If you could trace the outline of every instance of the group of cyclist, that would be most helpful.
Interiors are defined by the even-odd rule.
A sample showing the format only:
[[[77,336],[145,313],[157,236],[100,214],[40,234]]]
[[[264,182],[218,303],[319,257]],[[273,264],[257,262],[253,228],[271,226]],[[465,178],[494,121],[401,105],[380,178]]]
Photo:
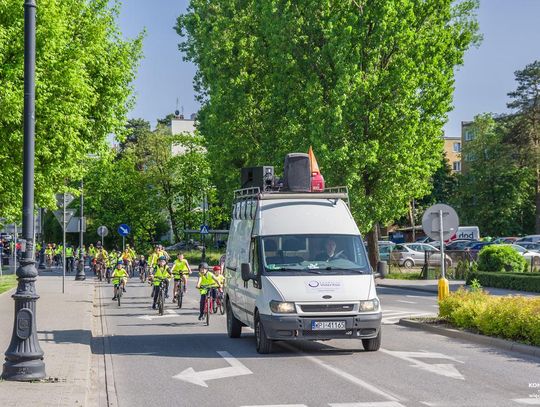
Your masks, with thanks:
[[[181,252],[172,263],[172,267],[168,264],[171,259],[169,254],[158,244],[147,260],[141,255],[137,263],[139,273],[148,273],[148,279],[152,287],[152,309],[156,309],[160,287],[165,291],[165,298],[169,298],[169,281],[173,279],[173,303],[179,301],[180,289],[184,295],[187,291],[187,283],[191,270],[190,264]],[[107,254],[104,248],[100,247],[95,254],[97,264],[104,264],[107,259],[113,259],[115,266],[111,276],[113,287],[113,300],[117,300],[118,290],[125,292],[128,278],[134,276],[127,271],[130,263],[135,257],[135,252],[127,246],[126,250],[120,256]],[[220,266],[215,266],[212,273],[207,263],[203,262],[199,264],[198,270],[199,274],[196,286],[200,294],[200,307],[199,320],[203,320],[204,309],[207,296],[211,295],[214,300],[222,290],[225,280]],[[127,251],[131,254],[124,256]]]

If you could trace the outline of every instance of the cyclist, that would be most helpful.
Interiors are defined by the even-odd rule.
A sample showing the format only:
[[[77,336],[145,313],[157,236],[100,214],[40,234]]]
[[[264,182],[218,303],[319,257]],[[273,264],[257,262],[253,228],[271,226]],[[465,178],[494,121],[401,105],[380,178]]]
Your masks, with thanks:
[[[122,253],[121,257],[124,263],[124,264],[131,274],[133,273],[132,269],[134,260],[135,260],[135,255],[134,251],[130,249],[129,244],[128,244]]]
[[[52,245],[49,243],[47,246],[46,250],[45,248],[45,253],[47,265],[48,268],[51,268],[53,263],[54,254],[54,250]]]
[[[74,251],[72,246],[70,245],[72,244],[67,244],[65,249],[66,263],[66,272],[70,274],[73,269],[74,255]]]
[[[160,258],[158,247],[160,246],[156,245],[153,252],[150,254],[149,259],[149,265],[152,270],[154,270],[156,267],[158,262],[159,256]]]
[[[141,255],[139,259],[138,265],[139,267],[139,275],[142,281],[144,280],[148,265],[148,263],[146,260],[144,255]]]
[[[183,292],[186,293],[187,291],[187,278],[190,272],[190,266],[187,260],[182,253],[179,253],[177,258],[174,262],[171,270],[174,277],[173,302],[175,302],[177,297],[178,292],[177,294],[178,286],[181,279],[184,285],[183,286]]]
[[[199,277],[197,283],[196,288],[198,288],[201,295],[200,302],[200,313],[198,319],[202,320],[204,316],[204,309],[207,295],[208,295],[210,289],[210,294],[215,301],[216,296],[216,292],[215,288],[222,287],[220,283],[214,274],[208,270],[209,267],[207,263],[204,262],[199,264],[198,271],[199,269]]]
[[[113,292],[114,296],[112,300],[117,300],[117,289],[121,287],[124,293],[125,291],[125,286],[127,282],[128,277],[127,271],[123,267],[123,261],[118,261],[116,266],[112,274]]]
[[[107,251],[101,246],[100,246],[96,254],[96,269],[100,274],[100,278],[103,278],[105,275],[105,271],[108,265],[108,260],[109,262]]]
[[[156,269],[153,275],[153,303],[152,308],[156,309],[157,298],[158,296],[160,283],[163,282],[165,286],[165,290],[169,289],[168,288],[169,278],[171,278],[171,274],[167,265],[167,261],[165,256],[160,256],[158,260],[158,264]]]

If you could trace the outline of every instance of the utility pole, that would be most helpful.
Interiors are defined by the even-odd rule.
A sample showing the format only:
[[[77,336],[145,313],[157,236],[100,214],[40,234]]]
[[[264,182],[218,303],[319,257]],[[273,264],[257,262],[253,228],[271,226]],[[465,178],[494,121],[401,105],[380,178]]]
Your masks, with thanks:
[[[20,266],[17,270],[18,284],[16,293],[12,296],[15,302],[15,311],[12,335],[10,344],[5,354],[6,360],[3,366],[2,376],[3,380],[24,381],[33,381],[45,378],[45,365],[43,359],[44,353],[41,348],[37,337],[36,314],[36,303],[39,298],[36,292],[35,283],[38,273],[35,265],[33,245],[34,213],[34,167],[35,145],[35,60],[36,38],[36,0],[25,0],[24,7],[24,36],[25,40],[24,71],[24,140],[23,155],[24,159],[23,174],[23,237],[26,242]]]
[[[81,281],[86,279],[84,268],[85,268],[84,261],[84,253],[83,253],[84,235],[83,237],[85,221],[84,218],[84,182],[85,181],[81,180],[80,187],[80,208],[79,231],[79,260],[77,272],[75,280]]]

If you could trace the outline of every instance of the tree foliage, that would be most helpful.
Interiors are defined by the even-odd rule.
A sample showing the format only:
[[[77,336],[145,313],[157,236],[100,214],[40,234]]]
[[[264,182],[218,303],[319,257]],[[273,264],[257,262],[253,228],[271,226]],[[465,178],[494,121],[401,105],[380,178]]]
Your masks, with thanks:
[[[37,12],[36,78],[36,171],[35,175],[36,205],[54,207],[53,193],[62,188],[66,179],[80,179],[83,167],[79,164],[88,153],[94,153],[106,147],[106,136],[122,129],[130,104],[131,84],[141,52],[141,37],[127,41],[122,39],[116,23],[118,12],[116,3],[105,0],[62,0],[39,0]],[[23,40],[23,3],[17,0],[0,0],[0,167],[2,171],[2,180],[0,184],[0,214],[14,219],[20,212],[22,197],[22,161],[23,64],[24,49]]]
[[[179,49],[198,66],[195,85],[203,105],[198,117],[200,131],[206,139],[213,173],[221,195],[229,197],[237,186],[240,167],[267,164],[280,167],[285,154],[292,151],[305,151],[313,144],[328,185],[347,185],[350,190],[353,213],[362,231],[369,231],[376,222],[386,223],[405,213],[412,197],[420,197],[429,192],[429,179],[440,163],[442,126],[451,107],[455,66],[463,63],[463,54],[478,38],[474,13],[478,1],[435,0],[427,2],[409,0],[357,0],[353,1],[285,0],[191,0],[188,13],[178,18],[177,31],[183,38]]]
[[[534,175],[529,168],[520,167],[515,159],[513,146],[503,142],[506,131],[506,127],[488,114],[476,116],[471,128],[474,139],[464,144],[462,151],[466,161],[466,170],[459,180],[459,191],[456,197],[456,202],[461,224],[478,225],[483,234],[498,236],[517,235],[530,232],[534,213],[532,186],[534,182]]]

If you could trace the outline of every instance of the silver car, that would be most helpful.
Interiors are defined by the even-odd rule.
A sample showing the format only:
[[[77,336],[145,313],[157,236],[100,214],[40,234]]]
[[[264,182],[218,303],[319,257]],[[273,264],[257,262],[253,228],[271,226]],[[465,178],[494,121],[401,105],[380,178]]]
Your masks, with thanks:
[[[417,266],[423,266],[425,263],[426,251],[431,252],[429,256],[429,265],[436,265],[440,264],[441,257],[439,250],[430,244],[422,243],[407,243],[405,244],[399,244],[394,247],[392,251],[392,259],[396,261],[401,267],[410,268]],[[452,266],[452,261],[449,256],[445,255],[445,263],[447,268]]]

